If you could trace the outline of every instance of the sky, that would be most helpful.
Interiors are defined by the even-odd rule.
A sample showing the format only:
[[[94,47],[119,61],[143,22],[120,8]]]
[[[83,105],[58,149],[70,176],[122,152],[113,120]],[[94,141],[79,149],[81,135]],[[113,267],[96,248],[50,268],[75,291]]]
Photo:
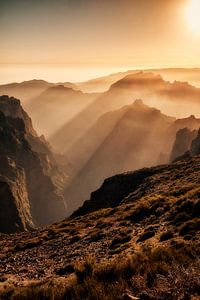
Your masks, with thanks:
[[[134,67],[139,68],[181,66],[191,67],[200,66],[200,28],[194,28],[191,15],[191,3],[198,0],[16,0],[0,0],[0,38],[1,42],[0,53],[0,73],[6,67],[19,68],[25,65],[37,66],[41,65],[48,66],[72,68],[99,69],[101,74],[103,68],[111,70]],[[195,14],[200,15],[200,6],[195,10]],[[92,76],[93,72],[87,72]]]

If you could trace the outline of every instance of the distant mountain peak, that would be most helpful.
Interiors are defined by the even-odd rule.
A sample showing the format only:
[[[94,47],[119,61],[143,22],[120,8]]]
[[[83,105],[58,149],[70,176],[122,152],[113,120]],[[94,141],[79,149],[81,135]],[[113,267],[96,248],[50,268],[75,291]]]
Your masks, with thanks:
[[[74,90],[73,87],[69,87],[64,85],[65,84],[58,84],[60,85],[56,85],[49,87],[46,91],[45,89],[44,93],[49,92],[68,92],[81,93],[82,95],[82,92],[78,90]]]
[[[142,99],[136,99],[133,104],[136,105],[140,106],[144,106],[145,105]]]

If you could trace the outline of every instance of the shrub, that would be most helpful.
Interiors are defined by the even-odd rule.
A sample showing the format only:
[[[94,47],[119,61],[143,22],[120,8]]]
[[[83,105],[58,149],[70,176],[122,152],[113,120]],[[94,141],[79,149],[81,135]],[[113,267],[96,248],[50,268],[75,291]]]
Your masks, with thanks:
[[[174,234],[173,231],[169,230],[170,231],[163,232],[160,236],[160,242],[168,240],[172,238],[173,238]]]
[[[110,245],[110,249],[112,249],[118,247],[123,244],[124,244],[130,241],[131,239],[131,235],[128,234],[126,235],[119,234],[118,236],[113,239]]]
[[[138,242],[136,243],[142,242],[153,237],[154,235],[155,237],[155,232],[150,230],[151,231],[147,231],[142,234],[138,239],[136,242]]]
[[[189,221],[184,224],[180,227],[179,234],[182,236],[189,234],[192,234],[200,230],[200,221],[199,219],[195,219],[190,221]]]

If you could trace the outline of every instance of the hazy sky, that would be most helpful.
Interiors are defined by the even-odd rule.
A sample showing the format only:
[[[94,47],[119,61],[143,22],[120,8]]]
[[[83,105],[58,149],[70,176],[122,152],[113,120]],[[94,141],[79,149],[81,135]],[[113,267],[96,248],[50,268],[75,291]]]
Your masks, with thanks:
[[[1,40],[0,55],[0,64],[67,64],[102,65],[146,67],[171,66],[189,66],[200,65],[200,50],[199,35],[191,30],[192,28],[186,18],[186,11],[192,0],[16,0],[0,0],[0,36]]]

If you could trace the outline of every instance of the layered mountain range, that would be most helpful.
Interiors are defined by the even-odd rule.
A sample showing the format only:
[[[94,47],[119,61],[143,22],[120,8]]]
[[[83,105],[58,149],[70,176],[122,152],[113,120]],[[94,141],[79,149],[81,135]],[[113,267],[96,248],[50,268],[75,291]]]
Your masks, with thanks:
[[[200,69],[198,68],[169,68],[165,69],[146,69],[141,71],[148,73],[160,74],[164,79],[172,82],[176,80],[184,82],[188,82],[193,85],[196,86],[200,86],[199,75],[200,77]],[[114,73],[107,76],[105,76],[98,78],[89,80],[85,82],[77,83],[76,82],[76,86],[80,89],[85,92],[104,92],[109,89],[111,85],[128,75],[138,73],[138,70],[129,70],[129,71]]]
[[[14,97],[0,95],[0,299],[106,299],[110,300],[137,299],[143,300],[194,299],[199,296],[199,287],[200,223],[199,219],[200,167],[200,89],[186,83],[165,81],[161,76],[146,72],[127,73],[125,77],[120,74],[110,77],[110,82],[114,80],[108,90],[101,93],[85,93],[79,90],[80,86],[68,83],[60,84],[53,84],[42,81],[33,81],[2,86],[8,93],[22,93],[22,104]],[[48,139],[36,133],[46,132]],[[95,81],[88,84],[91,89]],[[173,115],[169,113],[179,107]],[[98,87],[103,86],[103,78]],[[29,117],[23,107],[30,113]]]
[[[20,98],[24,107],[32,118],[34,126],[40,134],[44,134],[48,139],[57,152],[66,153],[75,145],[77,141],[97,120],[104,113],[121,108],[122,106],[131,104],[136,99],[143,99],[145,103],[159,109],[165,114],[177,117],[185,117],[190,113],[198,116],[199,109],[200,89],[191,85],[186,82],[172,81],[174,82],[166,81],[155,71],[154,73],[133,71],[112,75],[113,80],[109,81],[109,89],[101,93],[84,93],[79,90],[80,86],[75,84],[66,83],[54,84],[43,81],[37,80],[0,86],[0,93],[6,94]],[[180,74],[180,79],[189,78],[197,78],[198,70],[176,70]],[[162,71],[166,74],[168,71],[175,79],[176,69]]]
[[[30,207],[25,215],[31,215],[31,222],[36,226],[50,223],[63,217],[68,216],[75,210],[83,204],[84,200],[89,199],[91,192],[99,187],[105,178],[119,173],[164,163],[174,159],[184,154],[189,148],[192,141],[197,135],[197,131],[200,126],[200,120],[193,116],[182,119],[177,119],[164,115],[158,110],[145,105],[142,100],[137,100],[132,104],[107,113],[101,116],[87,132],[81,137],[65,156],[55,155],[43,136],[39,137],[33,128],[31,119],[22,108],[19,101],[13,98],[6,96],[1,96],[0,111],[7,117],[15,119],[23,123],[24,129],[21,136],[26,140],[31,150],[38,158],[41,170],[50,182],[48,188],[42,180],[39,182],[30,181],[31,190],[26,201]],[[187,147],[184,148],[180,140],[174,144],[177,132],[183,128],[194,133],[190,136],[190,143],[186,141]],[[15,164],[27,169],[27,174],[25,174],[25,183],[30,176],[32,163],[31,159],[27,164],[25,157],[19,164],[17,155],[13,153],[12,159],[16,160]],[[49,211],[43,219],[43,212],[41,208],[45,209],[46,203],[48,203]],[[40,204],[34,208],[34,204],[36,197]],[[16,126],[17,134],[20,134],[21,129]],[[19,230],[26,229],[29,227],[25,226],[21,226]],[[181,151],[177,150],[177,144],[182,147]],[[67,89],[57,85],[56,89],[63,89]],[[6,159],[10,159],[11,154],[7,154]],[[47,189],[45,197],[41,194]],[[37,186],[42,182],[42,188]],[[7,124],[12,127],[8,121],[3,125]],[[53,194],[49,191],[56,189]],[[26,191],[27,187],[22,189]],[[17,207],[17,215],[19,210]]]
[[[83,199],[88,199],[92,190],[97,189],[105,178],[113,175],[119,173],[159,164],[169,163],[172,149],[178,130],[186,127],[190,130],[197,130],[200,126],[200,120],[193,116],[183,119],[177,119],[169,117],[163,114],[159,110],[147,106],[140,100],[136,100],[132,105],[128,105],[118,110],[103,115],[77,143],[67,155],[73,165],[75,170],[73,175],[66,188],[65,195],[69,211],[73,211],[80,204]],[[77,185],[81,188],[77,190]]]
[[[50,138],[51,136],[56,135],[58,130],[59,130],[75,116],[79,113],[92,102],[94,101],[99,94],[88,94],[63,85],[56,85],[50,87],[44,91],[39,95],[30,101],[29,105],[26,108],[34,122],[37,131],[41,133]],[[56,147],[56,142],[52,144]]]

